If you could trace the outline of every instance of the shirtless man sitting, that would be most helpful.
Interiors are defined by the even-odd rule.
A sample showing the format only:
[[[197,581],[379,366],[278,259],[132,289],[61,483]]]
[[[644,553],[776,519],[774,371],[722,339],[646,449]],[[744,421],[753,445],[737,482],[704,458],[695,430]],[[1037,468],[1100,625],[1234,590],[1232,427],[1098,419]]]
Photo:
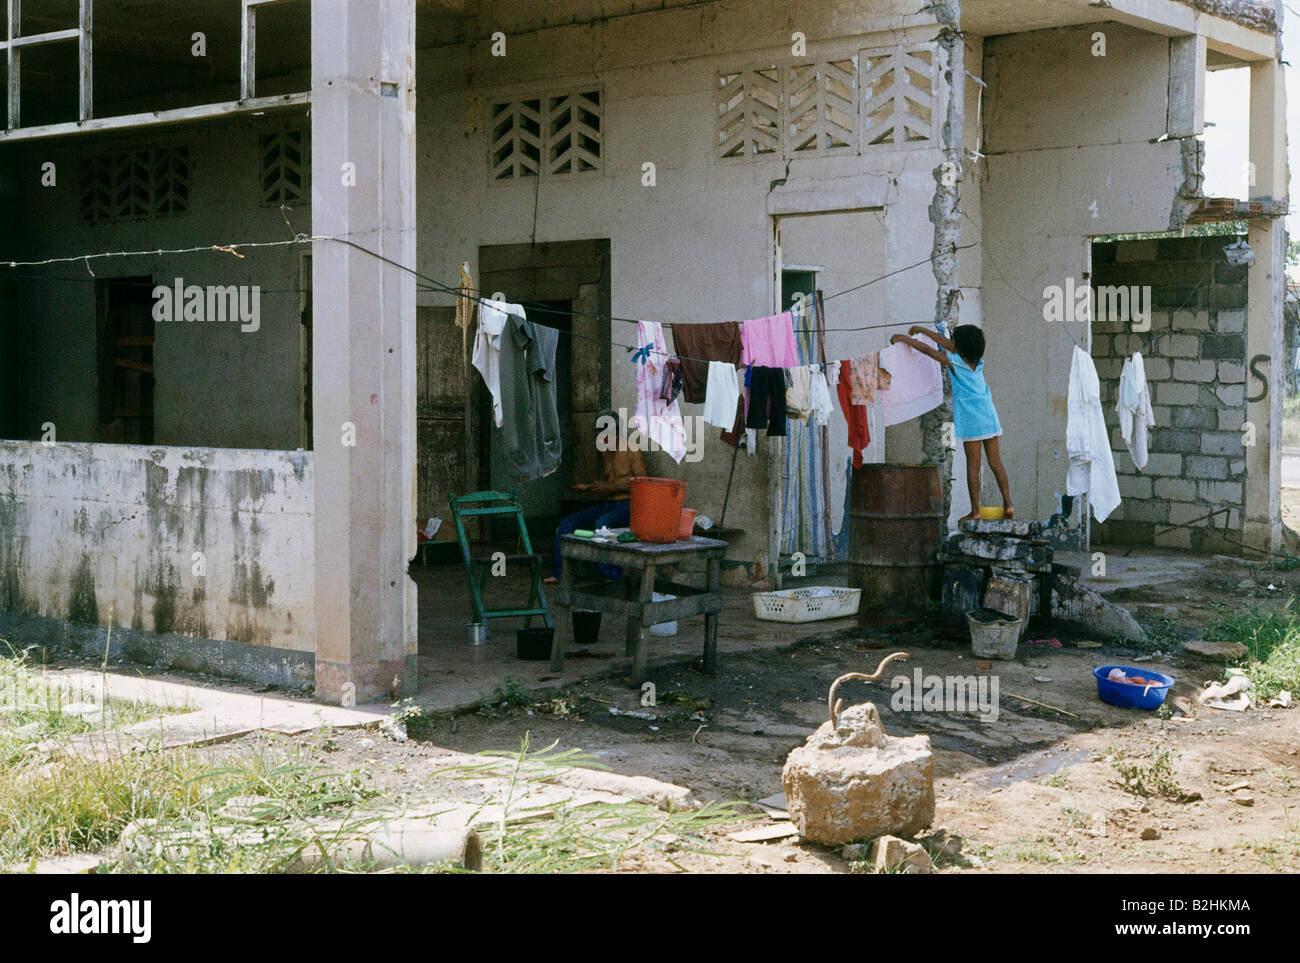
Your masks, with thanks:
[[[562,569],[560,550],[560,536],[581,529],[595,530],[602,527],[623,528],[630,524],[630,480],[634,477],[647,475],[647,470],[642,452],[634,448],[619,451],[617,445],[611,450],[601,450],[602,480],[592,483],[573,484],[572,490],[576,492],[588,492],[602,496],[603,500],[563,518],[559,524],[552,548],[553,565],[551,575],[544,580],[546,584],[558,584]],[[615,438],[619,436],[618,427],[618,414],[610,409],[599,413],[596,419],[597,439],[601,438],[613,424]],[[620,567],[597,565],[602,574],[611,579],[619,579],[622,575]]]

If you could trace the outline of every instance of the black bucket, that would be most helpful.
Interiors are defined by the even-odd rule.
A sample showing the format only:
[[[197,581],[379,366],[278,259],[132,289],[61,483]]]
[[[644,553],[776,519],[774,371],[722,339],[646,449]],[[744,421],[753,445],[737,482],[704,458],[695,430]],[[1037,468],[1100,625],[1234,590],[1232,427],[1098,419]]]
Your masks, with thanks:
[[[548,660],[551,654],[554,632],[554,628],[540,627],[517,629],[517,657],[522,660],[537,661]]]
[[[573,639],[576,644],[590,645],[598,641],[601,616],[600,611],[573,609],[572,614]]]

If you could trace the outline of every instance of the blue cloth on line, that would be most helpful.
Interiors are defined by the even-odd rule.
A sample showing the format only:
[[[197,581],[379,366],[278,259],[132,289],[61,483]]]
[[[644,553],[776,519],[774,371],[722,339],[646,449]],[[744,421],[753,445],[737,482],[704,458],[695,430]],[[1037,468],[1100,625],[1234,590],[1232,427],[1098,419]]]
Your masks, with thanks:
[[[946,352],[952,366],[949,370],[953,396],[954,435],[957,440],[979,439],[1001,434],[1001,425],[991,397],[991,393],[984,376],[984,363],[981,358],[974,370],[955,352]]]

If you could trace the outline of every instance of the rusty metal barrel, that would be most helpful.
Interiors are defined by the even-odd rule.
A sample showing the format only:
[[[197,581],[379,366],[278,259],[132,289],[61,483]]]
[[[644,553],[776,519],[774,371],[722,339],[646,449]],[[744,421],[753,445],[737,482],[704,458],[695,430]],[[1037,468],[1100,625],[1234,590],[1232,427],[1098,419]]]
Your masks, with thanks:
[[[938,465],[867,464],[853,471],[850,499],[849,586],[862,589],[859,614],[868,618],[924,616],[929,601],[938,598],[943,568],[936,557],[942,543],[943,521],[943,498]]]

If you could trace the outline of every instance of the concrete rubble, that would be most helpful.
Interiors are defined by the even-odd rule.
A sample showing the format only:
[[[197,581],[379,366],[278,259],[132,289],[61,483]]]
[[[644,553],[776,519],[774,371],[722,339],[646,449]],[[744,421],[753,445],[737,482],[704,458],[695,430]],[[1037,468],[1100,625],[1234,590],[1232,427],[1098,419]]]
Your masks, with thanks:
[[[900,872],[911,875],[934,873],[933,860],[922,845],[890,835],[885,835],[873,841],[870,859],[876,873]]]
[[[828,720],[801,746],[789,753],[782,775],[790,819],[806,839],[825,845],[839,845],[889,834],[913,836],[932,823],[935,807],[932,753],[928,736],[892,737],[884,732],[876,707],[871,702],[849,707],[839,714],[837,727]]]
[[[939,556],[944,568],[941,610],[945,626],[958,633],[967,629],[965,613],[984,606],[1023,620],[1021,641],[1026,635],[1031,617],[1047,618],[1073,626],[1088,634],[1135,639],[1144,638],[1145,632],[1129,611],[1111,603],[1083,582],[1080,568],[1055,562],[1053,546],[1040,521],[984,520],[961,521],[959,533],[948,537]]]

